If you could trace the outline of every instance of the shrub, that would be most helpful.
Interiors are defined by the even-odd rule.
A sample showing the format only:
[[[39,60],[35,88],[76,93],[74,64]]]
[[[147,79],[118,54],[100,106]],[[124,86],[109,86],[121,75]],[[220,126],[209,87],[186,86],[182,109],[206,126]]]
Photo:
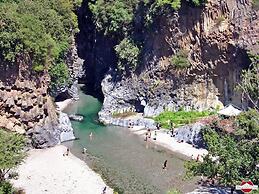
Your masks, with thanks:
[[[51,81],[52,87],[58,87],[63,86],[69,84],[69,72],[68,68],[66,64],[62,62],[52,66],[49,69],[49,73],[51,77]]]
[[[20,164],[26,156],[23,150],[23,149],[25,145],[25,140],[24,136],[15,133],[7,132],[2,129],[0,129],[0,182],[4,180],[5,179],[5,175],[13,168]]]
[[[137,45],[135,45],[133,41],[127,38],[124,38],[119,44],[115,46],[115,50],[118,58],[118,68],[120,71],[131,70],[129,71],[134,71],[136,68],[138,62],[138,58],[140,53],[140,50]]]
[[[171,64],[175,66],[175,68],[180,69],[184,69],[190,67],[191,65],[188,59],[188,52],[183,50],[181,50],[173,56],[171,57],[170,62]]]
[[[12,185],[12,184],[6,181],[2,181],[1,183],[0,181],[0,194],[12,194],[16,191],[15,190]]]

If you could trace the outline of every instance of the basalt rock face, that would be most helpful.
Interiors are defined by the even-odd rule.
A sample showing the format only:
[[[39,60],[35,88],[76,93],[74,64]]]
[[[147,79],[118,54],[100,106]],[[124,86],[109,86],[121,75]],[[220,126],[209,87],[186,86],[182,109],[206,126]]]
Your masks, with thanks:
[[[32,70],[32,64],[26,63],[26,59],[15,65],[10,65],[0,62],[0,128],[3,128],[23,134],[27,135],[31,145],[37,148],[41,148],[53,146],[63,141],[74,139],[73,131],[71,124],[67,115],[63,113],[57,113],[54,102],[54,98],[49,95],[50,78],[47,70],[41,73],[37,73]],[[71,70],[72,79],[77,80],[78,74],[74,74]],[[73,64],[77,63],[76,59]],[[77,68],[76,66],[72,68]]]
[[[252,1],[248,0],[230,0],[226,1],[214,0],[210,0],[204,8],[191,7],[184,3],[178,12],[173,12],[168,15],[156,18],[154,22],[154,30],[147,32],[144,43],[142,63],[138,68],[136,73],[118,78],[116,72],[112,70],[108,71],[102,82],[102,90],[105,97],[103,107],[99,115],[101,120],[105,120],[114,113],[132,111],[143,112],[145,116],[154,116],[165,110],[178,110],[181,106],[188,110],[192,108],[200,110],[211,108],[219,108],[224,104],[232,103],[242,107],[246,107],[246,102],[242,101],[239,93],[235,91],[235,87],[240,80],[240,75],[242,70],[248,67],[250,63],[247,52],[256,53],[259,49],[258,43],[259,31],[258,18],[259,12],[252,9]],[[187,51],[189,60],[191,67],[183,70],[175,68],[169,61],[179,50]]]

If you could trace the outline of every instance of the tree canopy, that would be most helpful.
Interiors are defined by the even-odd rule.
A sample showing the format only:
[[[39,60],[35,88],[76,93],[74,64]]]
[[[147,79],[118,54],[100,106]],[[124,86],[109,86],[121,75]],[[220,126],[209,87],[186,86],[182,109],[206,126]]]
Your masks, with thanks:
[[[243,95],[252,105],[252,106],[258,110],[259,110],[259,55],[252,55],[250,56],[251,62],[249,69],[245,70],[243,70],[241,77],[242,81],[239,84],[237,88],[237,89],[241,91]]]
[[[39,72],[64,62],[70,44],[72,35],[77,32],[77,18],[74,11],[81,1],[75,0],[18,0],[14,1],[8,0],[2,0],[0,3],[0,51],[1,49],[0,59],[6,64],[16,65],[22,63],[24,63],[32,67],[34,71]]]

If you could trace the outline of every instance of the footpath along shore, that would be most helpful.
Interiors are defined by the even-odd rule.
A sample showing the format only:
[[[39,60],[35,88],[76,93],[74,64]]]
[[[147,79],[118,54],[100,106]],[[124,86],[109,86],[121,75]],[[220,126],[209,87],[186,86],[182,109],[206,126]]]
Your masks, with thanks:
[[[81,193],[94,194],[102,194],[104,188],[106,187],[106,194],[112,194],[113,190],[105,184],[100,175],[99,175],[89,168],[85,162],[79,159],[70,153],[66,156],[63,156],[67,149],[64,145],[59,145],[54,147],[40,150],[31,150],[28,152],[28,156],[23,164],[18,167],[17,171],[19,175],[18,180],[11,180],[15,187],[23,189],[28,194],[39,194],[43,193],[52,194],[77,194]]]
[[[176,153],[182,154],[183,155],[191,159],[197,159],[197,157],[198,157],[200,161],[202,161],[202,156],[204,156],[208,154],[208,151],[205,149],[199,148],[201,149],[196,148],[189,144],[184,142],[177,142],[177,140],[168,134],[166,129],[159,129],[161,130],[156,130],[156,140],[152,139],[155,137],[155,132],[153,129],[151,132],[151,138],[147,138],[149,139],[146,141],[150,141],[155,144],[159,145]],[[134,126],[128,129],[134,133],[142,137],[143,137],[143,141],[145,139],[147,130],[144,126]],[[199,158],[198,155],[200,156]]]

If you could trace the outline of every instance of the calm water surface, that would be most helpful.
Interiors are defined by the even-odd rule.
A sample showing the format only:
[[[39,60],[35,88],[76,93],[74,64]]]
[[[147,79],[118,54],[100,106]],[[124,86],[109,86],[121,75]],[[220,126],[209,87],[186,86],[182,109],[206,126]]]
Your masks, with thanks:
[[[97,114],[102,105],[97,99],[85,94],[81,92],[79,101],[69,106],[66,110],[67,113],[76,113],[84,115],[85,119],[82,123],[76,122],[72,122],[76,137],[81,139],[71,142],[64,143],[70,147],[73,154],[82,159],[93,169],[101,175],[108,185],[115,189],[118,193],[133,194],[163,194],[173,188],[177,188],[184,193],[193,190],[195,187],[194,181],[183,181],[184,171],[184,161],[176,155],[157,146],[144,142],[143,139],[133,134],[126,128],[111,126],[104,126],[97,122]],[[165,160],[168,160],[168,170],[162,170],[162,167]],[[88,149],[88,154],[82,154],[82,150],[84,147]],[[88,134],[93,133],[93,138],[91,141]]]

